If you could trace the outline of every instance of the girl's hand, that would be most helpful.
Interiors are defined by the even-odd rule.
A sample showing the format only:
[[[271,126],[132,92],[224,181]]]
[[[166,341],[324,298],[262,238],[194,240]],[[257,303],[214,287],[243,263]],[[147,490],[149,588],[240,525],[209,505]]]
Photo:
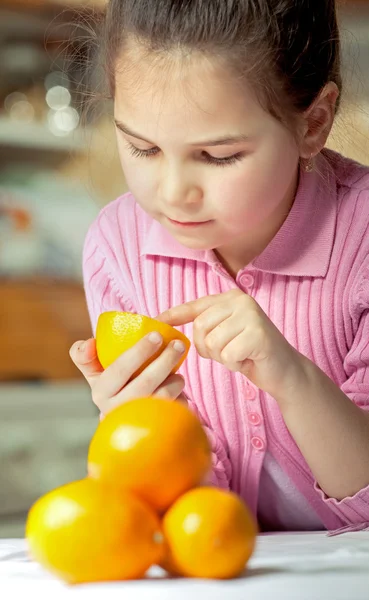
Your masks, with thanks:
[[[253,298],[239,290],[233,290],[223,294],[207,296],[170,309],[159,315],[157,319],[174,326],[193,322],[193,341],[200,355],[217,361],[232,371],[240,372],[246,376],[258,387],[274,396],[284,394],[296,380],[302,364],[302,356],[291,346]]]
[[[160,334],[157,342],[151,340],[152,333],[137,342],[135,346],[123,353],[114,363],[104,370],[99,361],[97,356],[95,339],[77,342],[70,348],[70,355],[74,363],[81,372],[92,389],[92,399],[103,415],[105,415],[119,405],[132,399],[151,395],[166,398],[177,398],[181,401],[186,402],[185,397],[182,393],[185,384],[182,375],[170,375],[171,371],[177,363],[181,353],[176,348],[177,343],[183,346],[182,342],[175,341],[168,345],[158,358],[133,380],[129,381],[134,372],[151,356],[155,353],[162,343]]]

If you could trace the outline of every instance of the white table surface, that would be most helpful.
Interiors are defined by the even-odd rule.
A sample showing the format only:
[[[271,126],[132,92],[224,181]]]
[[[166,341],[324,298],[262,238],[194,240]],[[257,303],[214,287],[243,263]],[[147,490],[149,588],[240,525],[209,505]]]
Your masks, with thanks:
[[[28,598],[35,594],[38,599],[62,600],[72,598],[93,600],[98,598],[104,600],[118,599],[125,600],[228,600],[369,600],[369,532],[352,532],[329,538],[325,533],[279,534],[259,537],[257,548],[243,577],[225,582],[188,579],[170,579],[158,568],[152,569],[146,579],[141,581],[79,586],[68,586],[51,576],[38,565],[28,559],[25,540],[0,540],[0,600],[12,600],[19,597]]]

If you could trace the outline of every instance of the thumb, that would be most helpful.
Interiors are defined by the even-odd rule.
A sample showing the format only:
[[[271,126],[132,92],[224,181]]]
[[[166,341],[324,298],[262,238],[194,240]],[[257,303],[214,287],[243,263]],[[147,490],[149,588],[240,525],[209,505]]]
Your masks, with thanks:
[[[70,349],[69,353],[72,360],[77,367],[91,386],[95,378],[103,372],[104,370],[99,361],[96,349],[96,341],[93,337],[85,341],[78,341],[74,343]]]

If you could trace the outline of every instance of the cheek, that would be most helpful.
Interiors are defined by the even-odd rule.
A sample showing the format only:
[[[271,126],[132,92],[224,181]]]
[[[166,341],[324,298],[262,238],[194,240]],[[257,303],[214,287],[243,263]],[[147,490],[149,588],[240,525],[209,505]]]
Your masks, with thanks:
[[[291,185],[295,178],[298,164],[298,156],[295,150],[288,150],[283,154],[275,151],[256,154],[249,157],[240,170],[219,179],[216,189],[216,199],[214,204],[220,217],[224,219],[230,226],[248,225],[252,226],[261,222],[278,208],[285,200],[291,189]]]

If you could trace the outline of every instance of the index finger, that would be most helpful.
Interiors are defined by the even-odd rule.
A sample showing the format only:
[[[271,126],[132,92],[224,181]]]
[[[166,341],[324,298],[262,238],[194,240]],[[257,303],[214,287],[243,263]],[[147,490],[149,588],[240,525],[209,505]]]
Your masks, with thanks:
[[[216,303],[220,295],[216,293],[216,295],[205,296],[198,299],[171,308],[165,311],[156,317],[157,320],[161,321],[173,326],[186,324],[192,322],[202,313]]]

